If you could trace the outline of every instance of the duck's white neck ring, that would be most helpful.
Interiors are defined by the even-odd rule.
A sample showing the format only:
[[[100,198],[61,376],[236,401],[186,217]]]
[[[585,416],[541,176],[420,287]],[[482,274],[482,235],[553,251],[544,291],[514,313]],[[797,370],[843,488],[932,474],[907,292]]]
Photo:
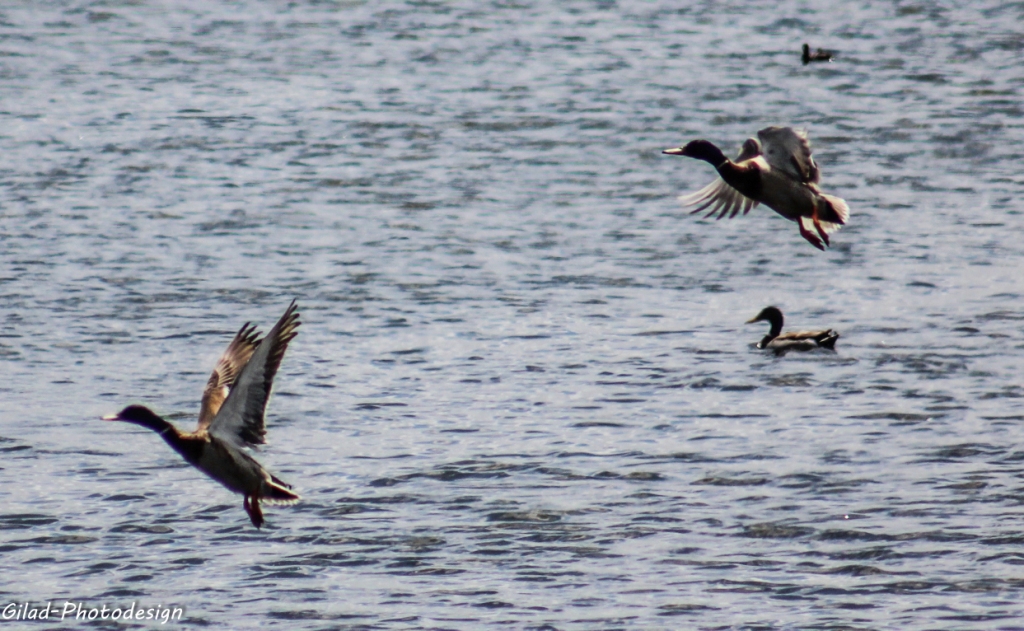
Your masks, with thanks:
[[[720,169],[729,163],[729,160],[727,159],[720,164],[721,165],[716,166],[716,169]]]

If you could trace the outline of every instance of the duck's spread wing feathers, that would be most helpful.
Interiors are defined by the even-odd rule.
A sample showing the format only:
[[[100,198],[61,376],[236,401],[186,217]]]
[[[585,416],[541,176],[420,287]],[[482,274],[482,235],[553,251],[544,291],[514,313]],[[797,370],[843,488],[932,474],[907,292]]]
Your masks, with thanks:
[[[703,188],[693,193],[681,196],[677,199],[685,206],[696,206],[690,213],[695,214],[707,211],[706,217],[716,216],[716,220],[727,216],[731,219],[741,212],[745,214],[758,205],[758,202],[745,196],[720,177]],[[760,146],[757,140],[751,138],[745,141],[735,162],[740,163],[757,158],[760,153]]]
[[[207,383],[202,397],[199,417],[198,432],[207,429],[214,418],[217,414],[242,370],[249,361],[257,346],[258,336],[254,326],[247,322],[239,331],[220,357]]]
[[[295,336],[300,325],[296,302],[293,300],[283,316],[260,342],[239,375],[220,409],[209,426],[209,433],[236,445],[258,445],[265,443],[265,409],[270,396],[273,380],[289,343]]]
[[[706,217],[715,216],[717,220],[727,216],[731,219],[741,212],[746,214],[759,203],[743,195],[737,190],[719,178],[696,192],[678,197],[683,206],[693,206],[692,215],[706,211]]]
[[[786,127],[771,126],[758,131],[758,138],[760,142],[763,156],[773,170],[782,171],[802,183],[818,183],[820,179],[820,172],[812,157],[809,140],[805,131]]]

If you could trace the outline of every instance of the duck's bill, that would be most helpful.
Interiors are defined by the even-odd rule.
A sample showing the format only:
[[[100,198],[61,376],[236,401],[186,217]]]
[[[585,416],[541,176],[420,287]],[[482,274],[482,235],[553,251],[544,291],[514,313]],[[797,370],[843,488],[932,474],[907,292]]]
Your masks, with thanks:
[[[115,421],[120,420],[120,416],[117,414],[111,414],[101,417],[102,420],[107,421]]]
[[[683,151],[683,147],[675,147],[677,148],[666,149],[662,151],[663,154],[674,155],[682,155]]]
[[[746,321],[745,323],[755,323],[761,321],[756,317]]]

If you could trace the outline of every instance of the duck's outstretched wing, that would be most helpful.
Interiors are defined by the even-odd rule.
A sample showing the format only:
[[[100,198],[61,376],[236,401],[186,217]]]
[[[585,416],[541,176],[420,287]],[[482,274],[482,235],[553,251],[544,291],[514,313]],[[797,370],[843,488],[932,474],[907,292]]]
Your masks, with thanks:
[[[820,181],[820,171],[813,159],[809,141],[806,131],[785,127],[771,126],[758,131],[757,135],[760,142],[762,155],[772,169],[783,172],[800,182],[816,184]]]
[[[258,445],[265,443],[265,409],[270,396],[273,380],[289,343],[295,336],[300,325],[296,301],[293,300],[283,316],[260,342],[239,375],[220,409],[209,426],[209,434],[237,445]]]
[[[741,212],[746,214],[759,203],[743,195],[720,178],[696,192],[678,197],[683,206],[694,206],[691,215],[707,211],[705,217],[715,216],[717,220],[727,216],[731,219]]]
[[[758,202],[747,197],[718,177],[712,182],[696,192],[678,197],[679,201],[685,206],[694,206],[691,215],[707,211],[705,217],[720,219],[727,216],[731,219],[741,212],[745,214],[758,205]],[[738,156],[734,162],[738,164],[757,157],[760,152],[760,146],[757,140],[750,138],[745,141]]]
[[[228,346],[218,361],[208,381],[202,396],[198,427],[198,432],[207,429],[223,404],[241,371],[249,361],[258,345],[258,333],[255,326],[247,322],[242,327]]]

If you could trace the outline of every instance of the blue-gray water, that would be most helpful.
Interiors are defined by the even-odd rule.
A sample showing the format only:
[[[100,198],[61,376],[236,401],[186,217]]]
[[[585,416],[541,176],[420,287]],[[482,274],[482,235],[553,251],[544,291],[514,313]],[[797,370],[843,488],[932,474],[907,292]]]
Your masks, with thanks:
[[[1024,346],[1023,6],[1019,3],[830,3],[530,2],[143,2],[9,2],[0,14],[0,602],[186,608],[179,626],[294,629],[879,629],[1024,628],[1024,464],[1021,350]],[[249,319],[268,329],[295,296],[305,321],[278,374],[261,461],[305,496],[299,506],[270,508],[262,532],[249,525],[240,500],[189,467],[151,431],[97,419],[130,403],[143,403],[191,429],[206,376],[234,332]],[[814,250],[786,220],[766,209],[718,223],[691,217],[674,199],[711,181],[710,165],[659,151],[702,136],[732,151],[769,123],[808,128],[827,191],[847,199],[853,216],[825,254]],[[842,332],[837,352],[773,358],[751,348],[767,326],[742,324],[768,303],[782,306],[792,327],[834,327]],[[800,65],[803,41],[838,51],[833,64]],[[31,628],[79,628],[87,623],[51,621]]]

